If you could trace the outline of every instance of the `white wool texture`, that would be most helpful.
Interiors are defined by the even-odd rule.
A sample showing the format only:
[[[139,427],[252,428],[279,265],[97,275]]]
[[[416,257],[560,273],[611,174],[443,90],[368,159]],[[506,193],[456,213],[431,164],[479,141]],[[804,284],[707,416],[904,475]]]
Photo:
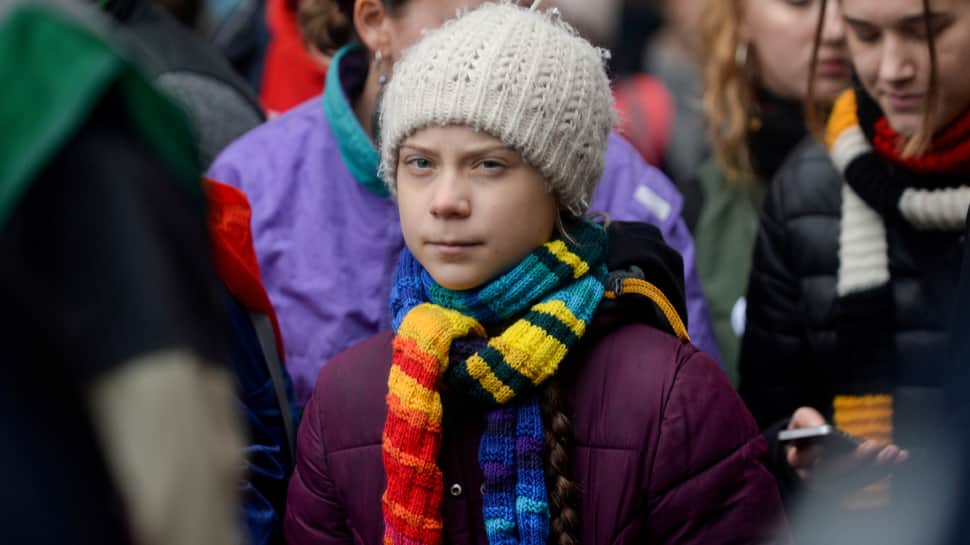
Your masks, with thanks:
[[[607,53],[578,36],[555,12],[543,12],[506,3],[489,3],[466,13],[431,32],[402,54],[382,97],[380,135],[383,178],[394,192],[399,148],[403,140],[420,129],[432,126],[464,125],[491,134],[518,151],[526,162],[542,173],[564,209],[579,216],[587,211],[594,189],[603,171],[607,140],[615,120],[613,100],[605,65]]]

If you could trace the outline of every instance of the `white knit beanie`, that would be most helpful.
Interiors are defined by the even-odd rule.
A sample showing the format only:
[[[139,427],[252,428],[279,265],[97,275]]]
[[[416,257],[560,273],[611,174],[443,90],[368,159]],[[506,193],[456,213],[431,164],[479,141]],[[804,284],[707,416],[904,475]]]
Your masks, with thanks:
[[[517,150],[527,163],[540,171],[560,200],[561,207],[579,216],[587,211],[593,191],[603,171],[606,145],[615,118],[612,95],[604,64],[606,53],[581,38],[554,12],[543,12],[505,3],[487,3],[428,33],[419,43],[404,52],[386,88],[381,105],[381,147],[384,178],[391,190],[395,189],[398,152],[403,139],[420,129],[431,126],[463,125],[487,132]]]

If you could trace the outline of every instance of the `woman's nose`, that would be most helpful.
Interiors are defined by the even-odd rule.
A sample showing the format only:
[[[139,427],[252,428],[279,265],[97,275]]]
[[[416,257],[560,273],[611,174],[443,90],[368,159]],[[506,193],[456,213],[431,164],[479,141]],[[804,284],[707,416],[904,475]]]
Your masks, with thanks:
[[[838,2],[828,2],[823,25],[821,40],[825,43],[842,46],[846,44],[846,30],[841,11]]]
[[[452,173],[447,173],[436,181],[433,190],[430,211],[433,216],[440,218],[453,218],[466,217],[470,214],[471,208],[467,184],[456,175]]]
[[[907,49],[903,43],[898,39],[887,36],[880,61],[879,72],[879,78],[885,82],[892,84],[905,82],[912,78],[916,75],[915,65],[912,58],[907,54]]]

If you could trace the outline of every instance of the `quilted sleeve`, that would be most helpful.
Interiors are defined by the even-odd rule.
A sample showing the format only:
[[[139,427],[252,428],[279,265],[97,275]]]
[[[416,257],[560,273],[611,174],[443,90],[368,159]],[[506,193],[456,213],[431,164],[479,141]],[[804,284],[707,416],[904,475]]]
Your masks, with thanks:
[[[327,459],[328,455],[323,439],[323,420],[318,401],[314,395],[307,404],[297,437],[297,451],[296,466],[289,485],[284,526],[285,537],[288,545],[333,545],[354,543],[351,531],[346,525],[347,517],[345,508],[329,475]]]
[[[811,350],[806,334],[802,289],[793,262],[795,240],[786,224],[789,213],[787,200],[799,185],[805,185],[818,170],[799,168],[784,168],[769,187],[756,239],[746,298],[747,302],[746,324],[738,361],[740,379],[739,392],[761,428],[765,428],[790,415],[801,405],[823,407],[825,402],[811,392],[818,392],[819,388],[805,386],[816,379],[817,373],[812,370]]]
[[[650,543],[709,544],[786,543],[790,541],[775,480],[763,463],[767,447],[752,418],[716,363],[707,355],[696,351],[681,364],[664,403],[659,438],[649,475],[645,541]]]

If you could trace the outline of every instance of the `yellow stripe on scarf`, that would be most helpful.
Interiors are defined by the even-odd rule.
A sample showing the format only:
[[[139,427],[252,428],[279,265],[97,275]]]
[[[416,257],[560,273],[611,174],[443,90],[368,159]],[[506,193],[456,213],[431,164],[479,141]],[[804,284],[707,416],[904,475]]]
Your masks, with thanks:
[[[417,306],[410,311],[407,319],[398,330],[397,335],[403,338],[415,341],[422,351],[433,356],[438,362],[440,366],[439,372],[443,372],[448,366],[451,343],[453,339],[463,337],[472,332],[482,337],[487,336],[484,328],[474,319],[464,315],[459,312],[429,303],[424,303]]]
[[[833,402],[834,413],[833,420],[836,426],[846,432],[861,438],[875,440],[883,444],[892,443],[893,427],[893,396],[880,394],[856,396],[842,395],[836,396]],[[876,482],[845,498],[842,503],[845,509],[863,511],[881,509],[888,507],[890,496],[890,481],[885,479]]]
[[[825,139],[826,145],[828,149],[832,149],[841,134],[847,129],[859,124],[857,116],[857,104],[855,92],[851,89],[842,93],[836,101],[834,105],[827,124]]]
[[[892,443],[893,423],[893,399],[891,395],[867,395],[859,396],[839,395],[833,400],[834,415],[833,419],[836,427],[853,435],[866,439],[872,439],[884,444]]]
[[[509,401],[516,395],[514,391],[506,385],[495,375],[490,367],[479,354],[474,354],[467,359],[467,368],[469,376],[477,381],[486,391],[490,393],[497,403],[503,404]]]
[[[489,342],[490,346],[500,353],[507,364],[534,384],[539,384],[552,375],[568,353],[569,348],[543,328],[523,320],[512,323],[501,337],[494,338]],[[467,359],[467,368],[470,377],[474,379],[501,405],[515,397],[515,391],[498,378],[487,363],[476,353]],[[537,304],[532,310],[553,316],[569,328],[578,338],[585,333],[585,323],[574,315],[564,302],[557,300]]]
[[[403,407],[426,414],[430,421],[440,423],[442,418],[442,407],[439,393],[427,389],[415,379],[396,366],[392,366],[388,378],[389,394],[397,397]]]
[[[574,253],[569,250],[565,243],[561,240],[556,240],[546,244],[546,248],[559,260],[568,265],[573,269],[573,278],[577,279],[589,271],[589,265],[584,260]]]
[[[578,318],[568,307],[563,300],[552,300],[536,305],[533,310],[551,315],[567,326],[577,337],[581,337],[585,333],[586,323]]]

